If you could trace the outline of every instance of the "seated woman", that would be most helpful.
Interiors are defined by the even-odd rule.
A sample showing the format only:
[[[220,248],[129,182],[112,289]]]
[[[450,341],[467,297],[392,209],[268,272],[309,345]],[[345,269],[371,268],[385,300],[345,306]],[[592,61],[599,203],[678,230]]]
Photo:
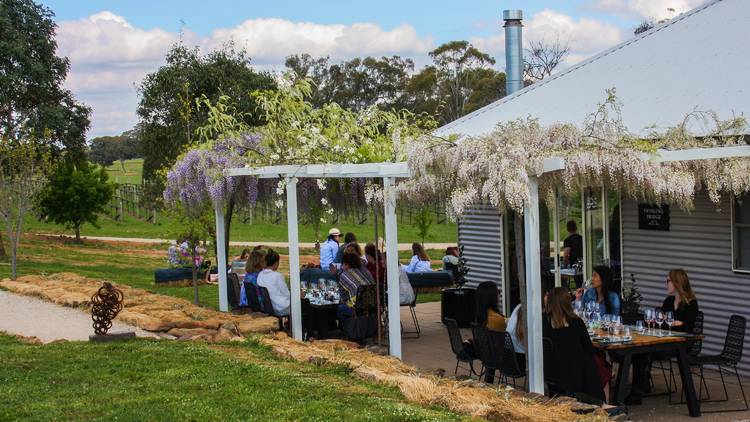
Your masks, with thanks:
[[[366,267],[374,279],[377,279],[380,285],[384,286],[386,264],[382,253],[378,251],[374,243],[367,243],[365,249]]]
[[[672,326],[673,331],[693,332],[695,320],[699,311],[698,301],[694,292],[691,287],[687,273],[682,269],[673,269],[667,274],[666,285],[667,295],[661,308],[662,312],[673,312],[674,322]],[[652,356],[651,354],[639,354],[633,356],[632,364],[633,368],[633,387],[631,393],[626,400],[626,404],[641,404],[643,395],[650,392],[651,388],[649,380]],[[662,357],[663,353],[658,355]]]
[[[579,288],[576,292],[576,301],[581,301],[585,304],[591,302],[596,302],[599,315],[620,315],[621,306],[620,297],[614,290],[612,273],[610,268],[606,266],[597,266],[593,269],[591,281],[592,287],[588,289],[584,292],[583,288]]]
[[[339,278],[340,303],[337,312],[338,320],[343,321],[352,317],[354,308],[357,298],[358,287],[365,285],[372,285],[375,283],[373,278],[364,266],[360,257],[354,248],[345,249],[342,259],[342,272]]]
[[[446,250],[445,255],[442,260],[443,261],[444,269],[448,270],[447,265],[457,266],[459,262],[459,251],[457,247],[447,247]]]
[[[513,342],[514,350],[516,354],[516,358],[521,368],[525,367],[526,342],[526,338],[525,334],[526,328],[525,318],[523,317],[522,306],[520,303],[513,310],[510,317],[507,322],[507,326],[506,330],[510,335]]]
[[[478,325],[486,327],[491,330],[496,331],[506,331],[506,319],[502,314],[499,308],[498,291],[496,283],[488,281],[480,283],[477,287],[475,295],[476,305],[476,321]]]
[[[245,273],[241,287],[240,306],[248,306],[249,304],[247,298],[247,289],[251,286],[257,286],[257,279],[259,274],[265,265],[265,260],[266,252],[260,249],[254,249],[250,254],[245,267]],[[254,294],[258,294],[254,288]],[[262,299],[258,297],[260,301]]]
[[[264,287],[268,290],[273,309],[278,316],[285,316],[290,314],[291,295],[283,275],[277,271],[279,266],[280,258],[279,254],[270,248],[265,257],[265,263],[266,267],[257,275],[257,286]]]
[[[412,244],[412,248],[413,256],[409,264],[405,269],[407,273],[422,272],[428,272],[432,271],[430,264],[430,260],[421,244],[416,242]]]
[[[550,339],[554,350],[553,356],[545,357],[545,378],[549,379],[561,393],[574,396],[579,399],[602,404],[605,400],[603,385],[604,378],[598,371],[598,366],[595,362],[596,356],[593,346],[584,323],[573,311],[568,290],[559,287],[551,290],[547,296],[546,313],[542,320],[543,336]],[[611,377],[611,372],[606,378]]]

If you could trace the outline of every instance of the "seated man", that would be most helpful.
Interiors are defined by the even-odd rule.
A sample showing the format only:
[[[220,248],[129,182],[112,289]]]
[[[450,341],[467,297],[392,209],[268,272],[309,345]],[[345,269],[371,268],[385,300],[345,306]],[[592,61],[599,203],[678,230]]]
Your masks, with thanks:
[[[264,287],[268,290],[273,309],[278,316],[286,316],[290,314],[290,301],[291,295],[283,275],[277,271],[279,265],[280,257],[278,253],[271,249],[268,249],[265,259],[266,268],[257,275],[257,286]]]

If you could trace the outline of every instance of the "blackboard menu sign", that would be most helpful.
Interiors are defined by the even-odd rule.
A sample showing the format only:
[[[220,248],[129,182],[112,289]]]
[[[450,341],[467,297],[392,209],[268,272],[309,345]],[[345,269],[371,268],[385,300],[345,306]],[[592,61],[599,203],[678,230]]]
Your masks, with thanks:
[[[638,204],[639,229],[644,230],[649,230],[670,231],[670,214],[669,205]]]

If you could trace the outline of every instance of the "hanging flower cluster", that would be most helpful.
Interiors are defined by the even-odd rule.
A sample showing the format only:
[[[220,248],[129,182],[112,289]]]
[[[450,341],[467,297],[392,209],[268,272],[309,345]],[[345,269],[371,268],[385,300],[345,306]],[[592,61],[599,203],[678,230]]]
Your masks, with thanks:
[[[248,152],[257,150],[260,146],[260,135],[247,133],[235,137],[223,138],[190,150],[180,158],[167,174],[164,195],[165,200],[169,203],[182,205],[187,210],[203,210],[208,205],[218,203],[233,195],[239,202],[253,203],[256,201],[258,192],[258,179],[251,177],[228,177],[222,173],[225,169],[244,166],[244,157]]]
[[[661,132],[654,132],[645,139],[629,133],[620,120],[620,107],[611,89],[607,98],[594,113],[587,117],[582,128],[567,123],[543,127],[537,119],[527,118],[499,124],[489,135],[459,139],[437,139],[433,137],[423,137],[410,144],[408,156],[413,177],[400,183],[397,188],[402,196],[447,197],[447,213],[455,218],[470,206],[479,202],[486,202],[501,209],[509,208],[521,212],[529,198],[528,181],[531,176],[539,176],[540,196],[552,203],[556,189],[569,192],[589,186],[607,186],[635,198],[658,202],[673,202],[685,208],[691,208],[695,189],[705,188],[717,203],[722,191],[741,193],[750,190],[750,159],[732,159],[660,163],[653,160],[659,149],[675,149],[735,145],[742,143],[742,135],[747,127],[744,119],[720,120],[712,113],[691,113],[680,126]],[[564,170],[542,174],[542,165],[547,158],[561,158],[566,162]],[[703,127],[697,129],[696,120],[703,121]]]
[[[207,249],[201,246],[196,246],[194,251],[195,259],[193,262],[193,253],[191,253],[190,247],[187,241],[185,241],[178,245],[171,245],[167,252],[167,262],[173,267],[181,267],[194,265],[197,268],[202,265]]]

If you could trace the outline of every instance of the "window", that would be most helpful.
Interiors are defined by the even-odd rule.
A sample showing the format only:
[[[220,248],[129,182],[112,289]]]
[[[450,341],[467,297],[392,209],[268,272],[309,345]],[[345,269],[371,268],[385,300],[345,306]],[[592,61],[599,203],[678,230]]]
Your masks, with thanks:
[[[733,270],[746,271],[750,271],[750,195],[745,195],[734,199],[732,218],[732,233],[733,255]]]

